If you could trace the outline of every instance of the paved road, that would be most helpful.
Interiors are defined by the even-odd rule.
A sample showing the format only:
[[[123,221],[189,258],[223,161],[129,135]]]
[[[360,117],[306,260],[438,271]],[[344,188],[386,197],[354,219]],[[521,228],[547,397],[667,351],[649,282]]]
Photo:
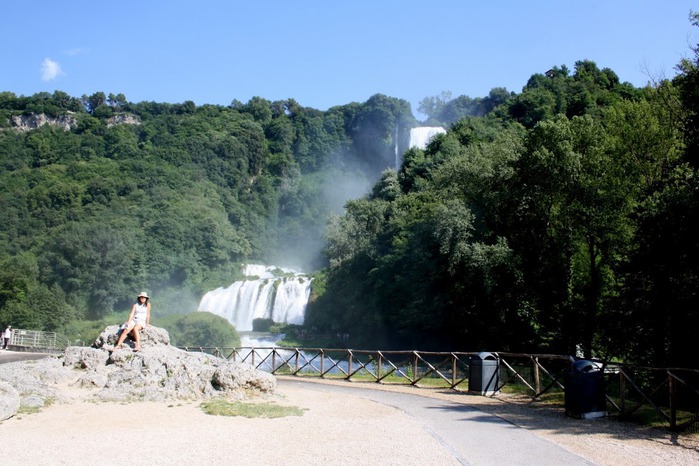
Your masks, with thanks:
[[[514,465],[590,465],[593,464],[555,444],[539,437],[496,416],[469,406],[418,395],[388,391],[373,390],[369,388],[322,384],[309,381],[284,379],[277,382],[281,386],[295,384],[302,384],[304,390],[313,390],[341,394],[346,393],[399,409],[416,420],[421,426],[450,452],[456,460],[465,465],[501,464]]]
[[[34,353],[18,351],[4,350],[0,350],[0,364],[5,363],[27,360],[32,360],[41,359],[54,354],[40,353]]]

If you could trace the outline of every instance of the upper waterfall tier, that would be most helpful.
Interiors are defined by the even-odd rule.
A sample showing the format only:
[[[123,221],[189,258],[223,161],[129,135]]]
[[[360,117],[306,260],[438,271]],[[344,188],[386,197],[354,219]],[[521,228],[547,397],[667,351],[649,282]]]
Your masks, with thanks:
[[[227,288],[222,287],[205,294],[199,305],[198,311],[207,311],[223,317],[233,324],[238,331],[252,331],[253,319],[260,318],[271,319],[275,322],[303,325],[306,305],[310,296],[311,279],[303,274],[286,269],[261,265],[247,265],[244,272],[247,279],[235,282]],[[275,272],[283,271],[283,277]]]
[[[430,141],[436,134],[446,133],[445,129],[441,127],[415,127],[410,130],[409,148],[415,147],[419,149],[425,149]]]

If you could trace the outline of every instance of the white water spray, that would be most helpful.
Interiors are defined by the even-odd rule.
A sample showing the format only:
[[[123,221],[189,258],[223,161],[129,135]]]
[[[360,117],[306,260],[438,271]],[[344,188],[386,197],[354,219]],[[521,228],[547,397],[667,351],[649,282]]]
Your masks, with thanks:
[[[258,265],[247,265],[244,272],[245,276],[251,278],[235,282],[227,288],[220,288],[206,293],[199,304],[198,311],[207,311],[225,318],[234,325],[239,332],[252,330],[253,319],[260,318],[271,319],[275,322],[303,325],[305,310],[310,294],[311,279],[303,274],[287,269]],[[283,276],[279,276],[278,271],[283,272]]]
[[[401,159],[399,151],[398,139],[399,139],[398,125],[395,126],[394,137],[394,167],[397,171],[400,167],[401,161]]]
[[[415,127],[410,130],[409,148],[416,147],[416,148],[424,150],[432,139],[438,134],[446,133],[445,129],[441,127]]]

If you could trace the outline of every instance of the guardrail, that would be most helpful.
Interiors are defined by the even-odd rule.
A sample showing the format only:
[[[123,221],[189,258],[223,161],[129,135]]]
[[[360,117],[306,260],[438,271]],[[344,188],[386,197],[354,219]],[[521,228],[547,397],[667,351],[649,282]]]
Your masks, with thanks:
[[[193,348],[185,347],[184,350],[206,352],[226,359],[248,363],[257,368],[273,374],[328,378],[389,384],[403,384],[426,388],[446,388],[468,392],[472,360],[481,353],[463,352],[380,351],[341,349],[262,347],[245,347],[233,348],[203,347]],[[603,374],[605,396],[609,410],[622,419],[667,426],[673,430],[699,430],[699,370],[679,368],[657,368],[595,360]],[[490,353],[496,357],[497,373],[495,392],[504,389],[530,396],[532,400],[562,402],[565,395],[565,378],[576,358],[566,355],[513,353]]]
[[[70,341],[63,336],[55,332],[48,332],[32,330],[18,329],[13,329],[9,344],[12,349],[23,351],[40,350],[63,350],[70,345]]]

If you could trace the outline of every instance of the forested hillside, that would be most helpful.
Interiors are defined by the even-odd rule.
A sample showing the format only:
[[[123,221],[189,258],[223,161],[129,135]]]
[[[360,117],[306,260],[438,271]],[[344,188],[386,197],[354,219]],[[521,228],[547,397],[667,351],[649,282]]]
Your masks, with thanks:
[[[699,329],[699,244],[697,231],[699,147],[699,54],[680,63],[677,77],[637,89],[588,59],[532,75],[519,94],[496,88],[485,98],[430,96],[419,105],[429,124],[450,127],[424,150],[404,147],[408,131],[418,124],[407,101],[382,95],[319,112],[291,100],[272,102],[260,97],[226,106],[129,102],[122,94],[73,97],[59,91],[26,97],[0,92],[0,323],[58,331],[77,319],[96,319],[127,308],[135,293],[145,288],[158,297],[155,313],[191,313],[204,292],[232,282],[241,262],[254,261],[299,266],[316,273],[305,324],[312,333],[348,334],[352,347],[575,353],[661,365],[696,366],[694,336]],[[40,117],[56,124],[31,128]],[[397,152],[403,155],[401,167],[393,167]]]
[[[123,95],[98,93],[77,98],[58,91],[26,97],[7,92],[0,93],[0,236],[0,322],[26,328],[59,329],[72,319],[96,319],[128,307],[138,290],[146,289],[158,296],[155,313],[191,313],[205,291],[232,283],[244,261],[259,261],[311,270],[321,267],[322,232],[329,212],[340,211],[346,199],[363,195],[383,169],[395,163],[393,140],[397,127],[403,134],[415,123],[408,102],[377,95],[362,104],[353,103],[323,112],[303,107],[292,100],[272,102],[257,97],[245,104],[235,101],[229,106],[195,106],[191,101],[181,104],[129,103]]]
[[[613,358],[658,365],[697,366],[695,337],[699,329],[699,299],[696,291],[699,275],[697,147],[698,62],[696,57],[679,63],[680,74],[672,80],[662,80],[640,90],[619,81],[615,73],[587,61],[577,62],[573,71],[561,66],[532,76],[522,91],[481,117],[463,117],[425,150],[410,149],[399,171],[387,171],[368,196],[347,203],[346,213],[329,225],[324,294],[308,308],[306,324],[350,334],[352,342],[369,342],[371,347],[421,348],[425,349],[547,352]],[[439,115],[448,105],[436,98],[424,102]]]

